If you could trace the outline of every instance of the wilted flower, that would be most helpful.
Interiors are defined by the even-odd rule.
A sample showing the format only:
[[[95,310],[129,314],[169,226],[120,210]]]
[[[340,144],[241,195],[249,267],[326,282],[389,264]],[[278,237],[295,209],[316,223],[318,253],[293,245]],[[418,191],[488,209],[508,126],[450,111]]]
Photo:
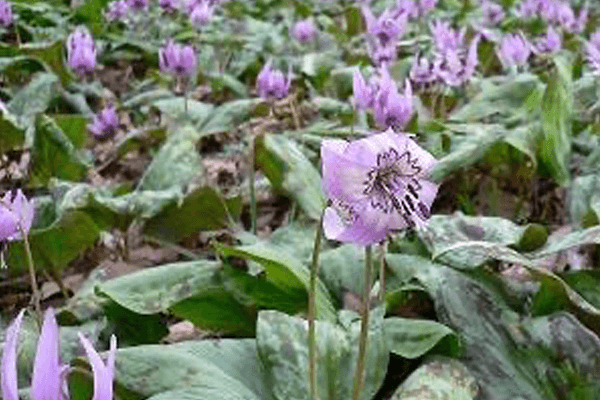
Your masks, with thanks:
[[[209,0],[205,0],[196,4],[196,5],[192,10],[190,14],[190,20],[195,26],[200,27],[206,25],[211,19],[214,13],[215,6],[210,4]]]
[[[263,99],[267,99],[271,98],[280,99],[287,96],[291,82],[291,66],[288,72],[288,76],[286,79],[282,72],[272,68],[272,62],[270,59],[257,76],[257,89],[258,93]]]
[[[31,227],[34,216],[34,204],[33,200],[28,200],[19,188],[13,198],[13,193],[9,191],[0,199],[0,241],[7,241],[19,240],[22,238],[21,233],[21,229],[27,235]]]
[[[164,10],[168,12],[171,12],[176,10],[178,6],[178,0],[159,0],[158,3],[160,7]]]
[[[386,47],[392,44],[402,36],[405,30],[407,21],[407,14],[400,14],[397,18],[390,9],[387,9],[376,19],[368,6],[364,5],[361,7],[367,28],[367,32],[373,42],[374,41],[373,45],[376,46]]]
[[[396,84],[391,78],[386,68],[382,68],[378,91],[375,96],[373,105],[374,111],[374,116],[377,123],[385,129],[390,128],[398,130],[404,127],[409,121],[413,113],[412,100],[412,89],[408,80],[406,82],[404,97],[400,95]]]
[[[14,19],[10,2],[4,0],[0,0],[0,24],[5,27],[12,25]]]
[[[88,128],[93,134],[97,139],[107,139],[113,137],[116,133],[118,129],[119,125],[119,119],[118,115],[114,106],[111,105],[106,107],[99,113],[94,116],[92,123],[88,125]]]
[[[491,25],[495,25],[501,22],[504,18],[505,14],[503,9],[501,5],[492,2],[487,0],[482,3],[482,10],[485,22]]]
[[[292,36],[298,41],[302,43],[308,43],[313,41],[317,35],[318,31],[315,25],[311,19],[307,19],[296,22],[292,28]]]
[[[549,25],[545,36],[537,41],[534,48],[537,52],[542,53],[554,53],[558,52],[561,48],[562,44],[561,36]]]
[[[452,29],[447,21],[437,20],[430,25],[430,29],[432,33],[436,49],[442,55],[449,51],[456,51],[462,47],[465,33],[465,28],[459,31]]]
[[[351,142],[337,139],[322,141],[321,154],[323,177],[323,190],[332,203],[325,211],[323,225],[325,236],[329,239],[365,245],[377,243],[385,239],[389,232],[406,228],[423,225],[430,215],[430,209],[438,189],[438,185],[427,180],[427,176],[437,162],[431,154],[421,148],[403,133],[396,133],[389,131]]]
[[[85,27],[81,26],[67,37],[67,64],[79,74],[89,73],[94,70],[96,61],[96,54],[95,45],[91,34]]]
[[[58,326],[53,309],[49,308],[45,313],[36,353],[31,388],[31,400],[53,400],[66,398],[64,390],[65,385],[64,376],[69,367],[60,363],[59,335]],[[1,392],[3,400],[19,400],[17,377],[17,352],[18,342],[24,311],[23,309],[7,330],[6,338],[4,343],[0,370],[1,374]],[[87,340],[79,335],[94,371],[94,400],[112,400],[112,392],[116,346],[116,336],[112,336],[107,365],[105,366],[100,357]]]
[[[127,4],[126,0],[117,0],[112,2],[108,4],[106,13],[105,14],[106,19],[110,22],[114,21],[118,21],[124,19],[127,15],[129,8]]]
[[[507,67],[515,65],[525,65],[531,53],[531,44],[524,38],[522,34],[506,34],[503,38],[497,51],[498,56],[504,67]]]
[[[359,70],[355,69],[353,73],[353,97],[356,108],[364,110],[372,106],[373,102],[374,91],[372,86],[368,85]]]
[[[159,50],[159,65],[161,70],[168,73],[179,76],[191,76],[195,74],[197,63],[197,57],[193,46],[189,45],[182,45],[169,40],[164,47]]]
[[[149,0],[127,0],[128,6],[133,10],[143,10],[147,8],[149,4]]]

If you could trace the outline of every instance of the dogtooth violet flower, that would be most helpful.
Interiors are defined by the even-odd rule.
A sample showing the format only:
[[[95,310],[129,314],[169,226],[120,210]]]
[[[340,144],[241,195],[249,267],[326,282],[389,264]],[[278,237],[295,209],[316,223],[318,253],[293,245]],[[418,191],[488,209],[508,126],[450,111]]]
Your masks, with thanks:
[[[518,66],[526,64],[531,52],[532,45],[524,38],[522,34],[507,34],[502,39],[497,51],[498,56],[500,60],[505,68],[511,66],[518,65]]]
[[[281,71],[272,69],[272,60],[269,60],[258,74],[256,83],[259,96],[265,99],[273,99],[271,98],[279,99],[284,98],[288,93],[291,82],[291,66],[289,67],[287,79]]]
[[[419,89],[424,89],[437,82],[438,78],[435,72],[433,63],[432,63],[425,57],[420,55],[416,55],[414,59],[409,75],[409,77],[413,85],[414,86]]]
[[[396,17],[390,9],[386,9],[377,19],[374,15],[369,7],[364,4],[361,8],[365,20],[367,32],[374,46],[386,47],[396,42],[405,32],[407,21],[407,15],[403,13]]]
[[[484,0],[481,5],[481,7],[484,19],[485,22],[490,25],[496,25],[504,19],[505,15],[504,11],[501,5],[500,5],[488,0]]]
[[[216,6],[210,3],[208,0],[203,0],[205,1],[198,2],[193,8],[190,14],[190,20],[196,27],[200,27],[206,25],[210,21],[213,16]]]
[[[69,367],[60,363],[59,337],[58,326],[53,309],[49,308],[45,313],[34,362],[34,367],[30,392],[32,400],[57,400],[68,399],[68,394],[66,394],[64,377]],[[1,377],[0,387],[3,400],[19,400],[18,394],[17,371],[17,350],[19,339],[19,334],[24,314],[23,309],[7,330],[0,367]],[[112,400],[113,394],[113,388],[114,363],[116,348],[116,337],[112,335],[107,364],[104,363],[89,341],[80,335],[80,339],[92,366],[94,377],[94,395],[93,400]]]
[[[85,27],[81,26],[67,37],[67,64],[79,74],[87,73],[91,73],[94,69],[96,61],[96,54],[95,45],[91,34]]]
[[[588,42],[584,44],[586,60],[590,67],[591,67],[594,74],[600,74],[600,47],[592,42]]]
[[[119,118],[116,110],[114,106],[110,105],[101,110],[98,114],[94,115],[92,123],[88,125],[89,131],[98,139],[106,139],[114,136],[118,130],[119,124]]]
[[[395,12],[396,15],[405,14],[408,18],[413,19],[417,19],[422,17],[430,11],[434,9],[436,5],[438,0],[399,0]]]
[[[375,91],[374,85],[367,83],[359,70],[355,69],[353,73],[353,96],[354,104],[356,108],[362,110],[366,110],[373,105],[374,90]]]
[[[431,33],[432,33],[435,46],[438,53],[443,55],[449,51],[455,51],[460,49],[463,45],[464,37],[466,29],[464,28],[458,31],[450,27],[449,21],[435,20],[430,26]]]
[[[164,72],[179,76],[191,76],[195,74],[197,63],[197,57],[193,45],[182,45],[169,40],[159,51],[159,63],[160,69]]]
[[[562,42],[560,34],[553,29],[551,25],[548,25],[547,32],[545,36],[537,40],[533,48],[536,52],[541,53],[545,53],[552,54],[556,53],[560,50],[562,46]]]
[[[412,98],[412,90],[409,80],[406,81],[405,92],[403,96],[400,95],[396,84],[391,78],[386,68],[381,68],[381,75],[378,90],[375,96],[373,105],[375,121],[381,126],[385,128],[390,128],[394,130],[398,130],[404,127],[409,121],[413,113]]]
[[[0,24],[5,27],[6,27],[10,26],[13,22],[13,15],[12,11],[11,4],[10,2],[4,0],[0,0]]]
[[[158,3],[159,5],[164,11],[171,12],[176,10],[178,6],[178,0],[159,0]]]
[[[293,26],[291,32],[293,38],[295,38],[298,42],[303,43],[310,43],[316,38],[318,31],[315,25],[311,19],[307,19],[296,22]]]
[[[4,196],[0,200],[0,241],[12,241],[21,239],[21,229],[27,235],[32,225],[34,214],[34,200],[28,200],[19,188],[14,195],[11,191],[6,192]]]
[[[126,0],[117,0],[112,2],[108,4],[106,13],[105,14],[105,18],[110,22],[123,20],[127,15],[129,8],[128,4],[127,4]]]
[[[147,8],[149,4],[149,0],[127,0],[128,5],[130,9],[140,11],[138,10],[143,10]]]
[[[388,131],[350,142],[338,139],[323,140],[321,147],[321,153],[323,180],[323,189],[330,202],[324,213],[323,226],[325,236],[329,239],[363,245],[378,243],[385,239],[389,232],[415,226],[423,226],[430,215],[430,209],[438,189],[438,184],[432,182],[427,179],[429,173],[437,162],[434,157],[403,133],[397,133]]]
[[[456,87],[464,84],[471,79],[475,72],[476,67],[478,64],[477,48],[480,38],[478,34],[471,42],[467,52],[460,49],[456,50],[449,50],[443,55],[438,54],[433,64],[433,70],[435,75],[448,86]]]

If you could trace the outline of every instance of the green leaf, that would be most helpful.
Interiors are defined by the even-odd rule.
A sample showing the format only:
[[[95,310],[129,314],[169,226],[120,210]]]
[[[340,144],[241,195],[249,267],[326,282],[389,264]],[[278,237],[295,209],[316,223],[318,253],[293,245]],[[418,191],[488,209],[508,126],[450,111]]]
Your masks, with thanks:
[[[241,99],[227,102],[214,109],[208,116],[198,127],[198,129],[203,136],[214,133],[231,130],[235,128],[241,123],[247,120],[248,117],[255,107],[263,101],[260,99]]]
[[[320,276],[330,291],[336,295],[339,304],[343,304],[344,296],[347,292],[358,294],[363,292],[364,284],[364,277],[365,259],[364,250],[352,244],[346,244],[334,249],[323,251],[320,256],[320,268],[319,272]]]
[[[422,356],[427,353],[444,340],[446,341],[450,355],[456,355],[459,346],[458,339],[453,330],[444,325],[434,321],[393,317],[384,319],[384,328],[388,343],[391,352],[405,358],[414,359]]]
[[[19,52],[39,59],[55,74],[59,77],[62,84],[64,86],[68,85],[72,80],[72,76],[64,62],[65,58],[62,40],[51,43],[30,43],[20,46]],[[90,3],[92,3],[96,0],[91,0]]]
[[[479,389],[477,383],[469,371],[462,363],[457,360],[448,358],[436,358],[422,365],[408,377],[394,393],[390,400],[443,400],[447,399],[458,400],[473,400],[478,397]]]
[[[271,135],[267,134],[256,138],[255,156],[256,164],[267,176],[275,190],[287,194],[297,201],[308,217],[318,221],[325,205],[321,190],[321,181],[320,174],[302,152],[299,146],[292,140],[280,135]]]
[[[570,220],[582,227],[588,227],[592,225],[597,225],[600,220],[600,198],[598,195],[600,192],[600,175],[594,174],[579,176],[575,178],[571,184],[569,196],[570,200],[569,206]]]
[[[51,116],[58,126],[73,144],[77,148],[83,148],[89,141],[89,137],[87,126],[89,120],[84,116],[76,114],[57,114]]]
[[[10,150],[22,147],[25,141],[25,128],[19,123],[17,118],[3,105],[0,105],[1,116],[0,117],[0,131],[3,133],[0,136],[0,154]]]
[[[261,311],[258,318],[256,339],[258,344],[258,352],[265,366],[268,378],[277,399],[310,399],[310,392],[308,386],[308,328],[305,320],[274,311]],[[336,325],[323,321],[316,321],[317,355],[317,379],[320,398],[325,400],[348,399],[351,395],[358,352],[360,321],[356,314],[343,310],[340,316],[343,325]],[[372,399],[381,385],[386,374],[389,354],[383,329],[383,308],[378,308],[371,311],[365,373],[364,387],[360,399]]]
[[[214,111],[214,106],[209,103],[203,103],[192,99],[188,99],[188,112],[186,117],[185,108],[185,99],[181,97],[160,99],[153,102],[153,106],[159,109],[164,114],[174,121],[189,121],[193,126],[198,127],[205,123]]]
[[[554,61],[555,66],[551,73],[542,101],[542,127],[544,138],[541,147],[540,161],[542,166],[547,170],[552,178],[560,185],[565,185],[569,180],[569,162],[571,150],[571,119],[573,111],[573,91],[571,79],[571,65],[561,58],[556,57]]]

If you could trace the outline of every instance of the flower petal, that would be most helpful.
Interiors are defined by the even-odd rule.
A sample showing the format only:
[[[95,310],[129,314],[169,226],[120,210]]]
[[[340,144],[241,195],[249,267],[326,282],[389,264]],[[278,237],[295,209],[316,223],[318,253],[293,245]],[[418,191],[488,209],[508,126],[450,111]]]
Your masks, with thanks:
[[[6,337],[3,348],[1,364],[0,365],[0,386],[2,398],[5,400],[18,400],[17,371],[17,349],[20,329],[25,309],[21,311],[7,330]]]
[[[94,395],[93,400],[112,400],[113,394],[113,385],[114,363],[116,348],[116,338],[113,334],[111,337],[111,342],[108,360],[106,366],[97,352],[93,347],[89,340],[80,333],[77,333],[83,345],[88,358],[92,366],[94,377]]]
[[[61,369],[59,357],[59,344],[58,327],[53,309],[49,308],[45,314],[34,363],[31,391],[32,400],[62,400]]]

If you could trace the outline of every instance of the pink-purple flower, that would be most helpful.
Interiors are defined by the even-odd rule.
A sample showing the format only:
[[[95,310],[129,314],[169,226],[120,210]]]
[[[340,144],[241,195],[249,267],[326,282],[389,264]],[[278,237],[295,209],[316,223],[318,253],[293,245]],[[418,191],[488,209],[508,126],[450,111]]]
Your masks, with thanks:
[[[419,89],[424,89],[439,80],[434,67],[434,64],[429,61],[426,57],[420,55],[416,55],[414,59],[409,75],[411,81],[414,86]]]
[[[363,110],[367,109],[373,105],[375,88],[367,83],[362,75],[358,69],[355,69],[353,73],[353,96],[354,104],[357,109]]]
[[[505,15],[504,11],[501,5],[500,5],[488,0],[483,0],[481,7],[483,14],[485,22],[490,25],[496,25],[504,19]]]
[[[127,15],[129,8],[128,4],[127,4],[126,0],[117,0],[109,3],[107,7],[105,14],[105,18],[110,22],[123,20]]]
[[[311,19],[307,19],[296,22],[293,26],[291,32],[292,36],[298,41],[302,43],[308,43],[312,42],[316,38],[318,31],[314,23]]]
[[[59,330],[53,309],[49,308],[45,313],[36,353],[31,388],[31,400],[57,400],[68,399],[66,388],[65,376],[68,371],[68,366],[60,364]],[[17,352],[20,330],[24,314],[23,309],[7,330],[0,367],[0,387],[3,400],[19,400],[18,393],[17,368]],[[107,365],[104,363],[89,341],[80,335],[80,339],[92,366],[94,373],[94,400],[112,400],[114,365],[116,346],[116,337],[112,336]]]
[[[437,162],[433,156],[419,146],[406,135],[389,131],[351,142],[335,139],[322,141],[321,154],[323,178],[323,189],[331,204],[325,211],[323,225],[325,235],[328,239],[365,245],[381,242],[390,232],[416,226],[422,226],[429,217],[431,206],[438,190],[438,185],[428,180],[428,174]]]
[[[393,44],[403,35],[406,28],[407,20],[407,14],[401,14],[397,17],[390,9],[386,9],[377,19],[373,14],[369,7],[364,4],[361,8],[366,24],[368,34],[374,46],[386,47],[391,44]]]
[[[406,82],[404,95],[400,95],[396,84],[391,78],[386,68],[381,68],[381,75],[378,90],[374,98],[373,107],[375,120],[379,125],[385,129],[390,128],[394,130],[400,130],[405,127],[412,117],[413,109],[412,89],[408,79]]]
[[[553,54],[558,52],[562,46],[562,40],[560,34],[555,31],[552,26],[548,25],[547,32],[545,36],[541,38],[536,41],[534,46],[534,50],[539,53]]]
[[[463,45],[464,37],[466,31],[465,27],[459,31],[451,28],[449,22],[441,20],[435,20],[430,26],[431,33],[432,33],[435,46],[438,53],[443,55],[450,51],[455,51],[460,49]]]
[[[214,14],[215,8],[216,6],[212,4],[207,0],[202,0],[204,1],[196,2],[190,14],[190,19],[192,23],[197,27],[201,27],[206,25],[210,21]]]
[[[149,0],[127,0],[128,5],[131,10],[137,10],[135,11],[145,10],[149,5]]]
[[[85,26],[80,26],[72,33],[67,37],[67,63],[76,73],[81,74],[90,73],[94,71],[96,60],[96,51],[94,42],[91,34]]]
[[[287,96],[291,82],[291,66],[289,69],[287,79],[281,71],[272,68],[272,61],[270,60],[265,65],[258,75],[256,83],[259,96],[265,99],[280,99]]]
[[[8,191],[0,200],[0,241],[9,241],[18,240],[22,239],[21,230],[27,235],[32,225],[34,216],[34,200],[28,200],[19,188],[15,193]]]
[[[458,50],[448,50],[442,55],[438,54],[433,64],[433,70],[435,75],[448,86],[461,86],[470,80],[474,75],[478,62],[477,48],[480,38],[478,35],[471,42],[468,51]]]
[[[586,59],[587,62],[591,68],[594,74],[600,74],[600,47],[596,46],[593,42],[588,42],[584,44]]]
[[[14,19],[10,2],[5,0],[0,0],[0,24],[5,27],[12,25]]]
[[[119,118],[116,109],[112,104],[103,109],[98,114],[94,115],[92,123],[88,125],[88,130],[98,139],[107,139],[112,137],[116,134],[119,127]]]
[[[159,51],[159,63],[160,69],[164,72],[179,76],[191,76],[195,74],[197,65],[197,57],[194,47],[190,45],[182,45],[169,40]]]
[[[176,10],[178,6],[178,0],[159,0],[158,2],[159,6],[162,9],[167,12],[172,12]]]
[[[503,37],[497,51],[498,57],[505,68],[511,66],[521,66],[526,64],[531,53],[532,46],[522,34],[508,34]]]

